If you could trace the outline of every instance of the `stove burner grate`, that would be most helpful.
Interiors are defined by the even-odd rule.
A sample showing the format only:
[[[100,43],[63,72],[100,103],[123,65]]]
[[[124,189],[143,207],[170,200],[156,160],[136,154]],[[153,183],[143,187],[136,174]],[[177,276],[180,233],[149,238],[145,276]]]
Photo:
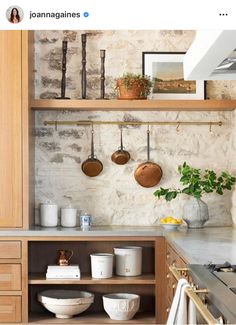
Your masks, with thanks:
[[[210,263],[207,265],[205,265],[207,269],[209,269],[211,273],[216,272],[236,272],[236,265],[232,265],[228,262],[223,263],[225,264],[214,264]]]

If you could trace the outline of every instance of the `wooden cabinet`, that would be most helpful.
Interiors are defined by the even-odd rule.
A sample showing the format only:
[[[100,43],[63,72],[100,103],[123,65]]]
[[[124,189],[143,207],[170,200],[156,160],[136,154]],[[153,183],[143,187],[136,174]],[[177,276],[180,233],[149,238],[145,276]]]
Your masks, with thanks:
[[[22,62],[21,43],[21,31],[0,31],[0,82],[0,185],[0,227],[22,227],[22,130],[22,115],[21,104],[22,97],[21,66]]]
[[[171,273],[169,269],[169,266],[175,266],[181,268],[185,268],[186,266],[186,262],[168,242],[167,241],[166,256],[166,277],[167,281],[166,290],[166,317],[167,319],[168,315],[172,302],[175,293],[177,282],[173,275]]]
[[[0,323],[20,323],[21,321],[21,297],[19,296],[0,296]]]
[[[23,288],[22,281],[23,277],[22,270],[22,262],[21,241],[6,240],[2,240],[0,243],[0,323],[20,323],[22,320],[22,296]]]
[[[21,290],[21,265],[19,264],[0,264],[0,290]]]
[[[60,320],[56,319],[53,314],[48,314],[47,312],[37,300],[37,293],[46,289],[59,288],[81,290],[95,293],[95,300],[86,313],[74,317],[66,321],[67,324],[96,324],[117,323],[117,321],[112,321],[103,309],[102,295],[108,293],[122,292],[133,293],[140,295],[140,309],[133,319],[124,323],[139,324],[158,324],[163,323],[161,309],[162,296],[161,294],[165,288],[162,275],[164,260],[163,249],[165,249],[165,239],[162,237],[97,237],[79,237],[75,239],[66,238],[46,240],[29,240],[28,245],[28,265],[29,275],[28,280],[29,304],[29,323],[38,323],[42,324],[55,323],[60,323]],[[114,253],[113,248],[119,246],[142,246],[142,275],[130,277],[116,275],[114,266],[113,278],[104,279],[93,279],[91,276],[91,268],[90,253]],[[81,279],[46,279],[46,275],[47,265],[54,264],[57,262],[58,252],[61,249],[73,250],[74,254],[71,260],[71,264],[79,264],[81,272]]]

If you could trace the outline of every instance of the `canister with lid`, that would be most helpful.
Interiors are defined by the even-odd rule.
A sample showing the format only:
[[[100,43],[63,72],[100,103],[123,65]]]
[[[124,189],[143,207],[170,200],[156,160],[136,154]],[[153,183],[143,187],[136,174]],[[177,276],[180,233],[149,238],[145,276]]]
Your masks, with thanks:
[[[142,247],[136,246],[122,246],[114,248],[116,271],[117,276],[118,275],[125,276],[136,276],[141,275],[142,271]]]

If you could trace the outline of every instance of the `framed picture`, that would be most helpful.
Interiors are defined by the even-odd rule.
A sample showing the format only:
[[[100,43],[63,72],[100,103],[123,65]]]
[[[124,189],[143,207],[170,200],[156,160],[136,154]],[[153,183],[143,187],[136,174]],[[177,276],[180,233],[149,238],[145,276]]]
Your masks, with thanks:
[[[156,99],[205,99],[205,81],[184,80],[183,73],[183,59],[185,52],[142,52],[142,73],[151,77],[151,79],[153,82],[153,87],[152,91],[151,98]]]

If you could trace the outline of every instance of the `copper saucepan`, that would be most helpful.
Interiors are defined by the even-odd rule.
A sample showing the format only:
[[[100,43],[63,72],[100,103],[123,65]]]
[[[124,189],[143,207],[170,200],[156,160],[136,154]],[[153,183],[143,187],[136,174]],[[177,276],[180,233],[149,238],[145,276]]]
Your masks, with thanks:
[[[120,126],[120,139],[121,145],[119,149],[112,154],[111,159],[113,162],[119,165],[123,165],[127,163],[129,161],[130,157],[130,153],[128,151],[124,150],[123,143],[122,126]]]
[[[147,161],[139,165],[136,169],[134,175],[135,179],[138,183],[140,185],[147,188],[152,187],[156,185],[160,182],[163,173],[161,167],[157,164],[153,162],[150,161],[150,132],[148,127],[147,132]]]
[[[94,138],[94,131],[92,127],[91,136],[91,154],[82,164],[81,168],[84,174],[90,177],[94,177],[99,175],[103,169],[103,165],[101,161],[97,159],[95,155],[94,154],[94,141],[93,136]]]

